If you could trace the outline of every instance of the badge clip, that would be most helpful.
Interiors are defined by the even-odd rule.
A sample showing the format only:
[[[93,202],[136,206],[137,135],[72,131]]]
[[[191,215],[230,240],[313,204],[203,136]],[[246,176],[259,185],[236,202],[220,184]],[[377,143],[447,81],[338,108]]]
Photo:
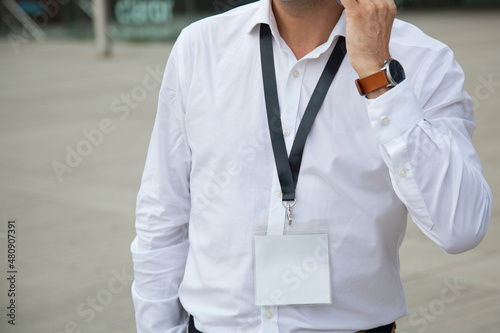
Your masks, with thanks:
[[[285,201],[282,202],[282,204],[286,209],[287,213],[287,217],[289,225],[293,224],[292,223],[292,217],[291,208],[295,206],[296,202],[296,198],[291,204],[285,203]]]

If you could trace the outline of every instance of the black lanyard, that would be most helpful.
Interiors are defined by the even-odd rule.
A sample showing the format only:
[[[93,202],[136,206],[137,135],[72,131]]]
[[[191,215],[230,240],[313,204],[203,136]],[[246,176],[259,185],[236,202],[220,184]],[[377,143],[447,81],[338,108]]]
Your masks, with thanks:
[[[327,93],[339,68],[346,54],[345,38],[341,35],[330,57],[308,104],[298,129],[291,149],[290,156],[288,156],[283,134],[277,88],[271,31],[269,26],[265,24],[261,24],[260,33],[260,41],[261,59],[264,87],[266,106],[272,146],[281,187],[283,204],[287,209],[289,223],[291,224],[291,214],[290,209],[295,203],[295,191],[301,164],[303,152],[306,140]],[[291,204],[285,205],[285,202],[292,202]]]

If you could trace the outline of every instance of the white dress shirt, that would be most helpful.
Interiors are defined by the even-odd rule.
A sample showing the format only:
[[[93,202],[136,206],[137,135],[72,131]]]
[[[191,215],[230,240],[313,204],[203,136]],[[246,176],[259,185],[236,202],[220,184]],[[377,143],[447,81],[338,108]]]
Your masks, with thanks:
[[[286,146],[290,150],[303,113],[338,37],[345,34],[345,15],[341,17],[327,42],[298,61],[281,37],[268,0],[263,0],[193,24],[182,32],[169,57],[159,98],[159,105],[137,203],[136,237],[132,244],[135,278],[132,289],[138,332],[186,332],[187,312],[194,316],[197,328],[204,333],[257,332],[352,332],[388,324],[408,314],[399,271],[398,250],[404,238],[408,211],[422,232],[449,253],[459,253],[475,247],[484,237],[490,216],[492,197],[470,138],[475,127],[471,100],[464,90],[464,74],[447,46],[427,36],[410,24],[396,20],[390,44],[391,55],[403,64],[407,80],[374,101],[360,96],[354,83],[357,76],[346,56],[327,95],[306,142],[296,193],[297,203],[293,210],[294,219],[328,220],[332,290],[332,305],[255,307],[252,240],[254,221],[282,221],[269,233],[280,234],[287,228],[266,116],[259,48],[259,25],[268,23],[272,28],[279,99]]]

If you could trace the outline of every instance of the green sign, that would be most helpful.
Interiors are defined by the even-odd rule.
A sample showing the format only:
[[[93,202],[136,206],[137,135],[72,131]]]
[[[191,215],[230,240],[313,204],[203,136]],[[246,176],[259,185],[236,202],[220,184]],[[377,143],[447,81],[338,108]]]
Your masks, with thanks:
[[[118,23],[118,29],[120,37],[127,39],[137,39],[142,40],[167,38],[171,33],[171,24],[173,17],[173,12],[174,0],[118,0],[115,5],[115,16]]]

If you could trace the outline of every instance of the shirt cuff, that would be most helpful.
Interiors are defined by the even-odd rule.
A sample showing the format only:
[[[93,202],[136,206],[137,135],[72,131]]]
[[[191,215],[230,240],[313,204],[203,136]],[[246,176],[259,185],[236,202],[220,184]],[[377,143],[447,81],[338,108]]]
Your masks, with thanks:
[[[131,290],[132,296],[134,303],[136,319],[136,327],[138,333],[164,332],[167,333],[186,333],[187,327],[187,322],[188,318],[186,313],[177,299],[155,300],[145,299],[137,292],[135,282],[133,282]]]
[[[407,80],[375,99],[366,99],[368,114],[372,127],[380,141],[383,144],[414,126],[424,119],[424,114],[408,80]]]

